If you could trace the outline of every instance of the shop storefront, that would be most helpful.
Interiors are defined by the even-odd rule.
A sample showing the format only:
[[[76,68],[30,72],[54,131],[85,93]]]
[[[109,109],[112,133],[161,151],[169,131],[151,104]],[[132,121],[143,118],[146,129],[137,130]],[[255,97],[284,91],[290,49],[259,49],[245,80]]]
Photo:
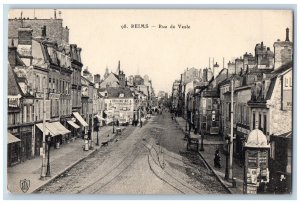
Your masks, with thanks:
[[[250,127],[242,124],[237,123],[236,126],[236,136],[234,152],[235,157],[241,162],[241,164],[243,163],[244,159],[243,147],[245,139],[246,139],[250,132]]]
[[[20,140],[20,146],[19,153],[20,161],[24,162],[25,161],[32,158],[32,124],[28,124],[26,125],[18,126],[11,128],[9,128],[9,131],[16,137]]]
[[[76,124],[81,127],[79,130],[79,132],[84,132],[84,134],[87,130],[86,129],[88,126],[87,122],[86,122],[78,112],[73,112],[73,114],[76,120],[75,124]]]
[[[60,145],[65,143],[66,138],[71,131],[70,131],[63,126],[60,122],[54,122],[50,123],[46,122],[45,125],[45,127],[43,127],[43,123],[40,123],[36,124],[36,138],[39,138],[39,146],[36,148],[39,148],[39,153],[41,153],[42,152],[41,147],[42,149],[43,131],[44,129],[45,131],[45,135],[46,135],[50,134],[52,137],[50,146],[52,146],[56,148],[60,148]]]
[[[7,159],[8,166],[12,166],[16,164],[20,163],[21,159],[20,158],[21,140],[10,133],[8,133],[8,138],[7,142],[8,146],[7,157],[8,161]]]
[[[70,134],[71,138],[76,138],[80,137],[80,126],[75,123],[76,121],[75,117],[74,119],[73,117],[72,119],[67,121],[68,127],[68,128],[71,132]]]

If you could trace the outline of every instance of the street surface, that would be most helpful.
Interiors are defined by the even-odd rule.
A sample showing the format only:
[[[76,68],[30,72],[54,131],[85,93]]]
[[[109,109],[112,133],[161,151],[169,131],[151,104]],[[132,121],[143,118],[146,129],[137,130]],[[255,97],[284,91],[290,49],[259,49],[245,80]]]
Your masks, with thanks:
[[[138,127],[128,126],[122,133],[122,135],[117,137],[106,146],[104,146],[69,170],[40,189],[37,193],[51,193],[72,194],[76,193],[85,194],[224,194],[228,193],[226,190],[205,165],[198,153],[192,150],[186,151],[186,141],[183,139],[184,135],[175,120],[171,120],[170,114],[165,112],[161,115],[153,116],[142,128]]]

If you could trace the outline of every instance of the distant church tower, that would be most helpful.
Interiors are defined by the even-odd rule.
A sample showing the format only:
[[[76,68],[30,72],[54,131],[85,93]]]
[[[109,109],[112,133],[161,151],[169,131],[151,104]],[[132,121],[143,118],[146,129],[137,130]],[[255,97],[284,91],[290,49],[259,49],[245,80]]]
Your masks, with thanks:
[[[117,72],[119,79],[119,83],[121,87],[125,87],[126,85],[126,80],[125,75],[123,71],[121,71],[120,66],[120,61],[119,59]]]
[[[109,75],[109,71],[107,66],[105,72],[105,73],[103,77],[104,77],[105,80]]]

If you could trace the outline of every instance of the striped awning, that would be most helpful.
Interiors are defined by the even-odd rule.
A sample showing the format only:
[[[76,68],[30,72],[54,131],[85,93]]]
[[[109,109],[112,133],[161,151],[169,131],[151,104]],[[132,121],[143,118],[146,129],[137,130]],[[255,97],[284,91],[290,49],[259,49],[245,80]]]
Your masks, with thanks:
[[[47,121],[45,124],[45,135],[48,135],[49,134],[53,136],[56,136],[55,132],[51,132],[49,129],[49,126],[47,125],[48,123]],[[35,125],[43,132],[44,131],[43,128],[43,123],[39,123]]]
[[[78,129],[81,127],[77,125],[77,124],[70,120],[71,121],[67,121],[69,125],[70,124],[73,128]]]
[[[52,125],[53,125],[58,132],[63,135],[66,134],[70,133],[71,131],[66,128],[59,122],[54,122],[52,123],[48,123]]]
[[[20,142],[21,140],[15,136],[8,132],[8,139],[7,143],[9,144],[17,142]]]
[[[50,123],[46,122],[45,125],[45,134],[47,135],[49,134],[53,136],[62,135],[69,133],[71,132],[63,126],[60,122],[56,122]],[[43,123],[38,123],[40,124],[36,124],[36,125],[43,133]]]
[[[73,114],[78,121],[79,121],[82,126],[87,127],[88,125],[86,122],[81,116],[78,112],[73,112]]]

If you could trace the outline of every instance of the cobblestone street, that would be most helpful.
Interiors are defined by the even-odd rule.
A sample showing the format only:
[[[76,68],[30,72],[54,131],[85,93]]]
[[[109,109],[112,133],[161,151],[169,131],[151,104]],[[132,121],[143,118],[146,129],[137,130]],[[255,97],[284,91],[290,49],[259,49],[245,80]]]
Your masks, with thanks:
[[[102,148],[82,161],[56,179],[40,189],[38,193],[59,193],[66,194],[70,193],[93,194],[199,194],[222,193],[229,193],[210,172],[196,152],[190,151],[186,152],[186,143],[183,139],[184,136],[175,121],[171,120],[170,113],[163,113],[163,115],[153,116],[142,128],[129,126],[122,134],[122,136],[109,143],[105,148]]]

